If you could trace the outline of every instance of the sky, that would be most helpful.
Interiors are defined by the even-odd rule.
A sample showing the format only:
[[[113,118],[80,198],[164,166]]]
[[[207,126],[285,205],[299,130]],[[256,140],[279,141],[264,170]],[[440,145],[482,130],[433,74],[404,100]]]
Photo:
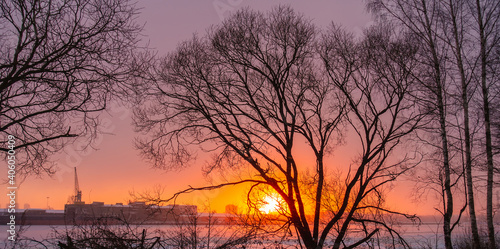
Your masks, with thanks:
[[[139,152],[133,148],[133,139],[139,135],[134,132],[131,123],[132,110],[119,105],[112,105],[107,114],[103,114],[103,134],[98,137],[94,146],[95,150],[80,152],[78,143],[68,146],[63,153],[53,158],[59,169],[53,177],[30,177],[20,185],[17,197],[20,209],[28,203],[30,208],[40,208],[63,209],[69,198],[74,192],[74,177],[73,168],[77,166],[79,185],[83,193],[82,198],[86,203],[101,201],[108,204],[127,203],[131,198],[130,193],[149,191],[159,188],[164,189],[164,198],[189,186],[200,186],[207,183],[200,170],[203,160],[203,156],[199,158],[198,163],[180,171],[168,172],[158,169],[152,169],[150,165],[139,156]],[[311,20],[321,28],[325,28],[333,21],[358,34],[372,23],[372,19],[366,11],[362,0],[340,0],[296,1],[260,0],[256,1],[244,0],[221,0],[205,1],[183,0],[139,0],[136,5],[141,9],[137,21],[144,24],[144,42],[150,47],[157,50],[160,55],[173,50],[179,43],[192,37],[194,33],[203,34],[212,25],[220,24],[223,19],[238,9],[247,7],[265,12],[280,4],[288,4]],[[199,210],[210,209],[222,213],[226,204],[241,203],[244,197],[244,188],[240,187],[192,194],[181,197],[178,203],[199,205]],[[402,182],[390,194],[391,206],[403,211],[426,213],[431,209],[428,205],[411,203],[408,196],[412,187]],[[0,200],[1,207],[6,206],[6,198],[4,194]]]

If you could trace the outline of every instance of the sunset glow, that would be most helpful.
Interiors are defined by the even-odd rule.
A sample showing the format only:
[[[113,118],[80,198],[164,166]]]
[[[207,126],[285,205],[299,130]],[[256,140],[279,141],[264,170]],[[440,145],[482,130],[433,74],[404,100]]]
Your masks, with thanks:
[[[291,248],[324,249],[388,247],[407,249],[500,248],[500,185],[500,113],[495,111],[500,105],[500,52],[500,17],[500,0],[452,1],[418,0],[314,1],[219,0],[205,1],[161,0],[2,0],[0,7],[0,52],[0,183],[4,193],[0,200],[0,248],[9,248],[201,248]]]
[[[268,214],[272,213],[276,213],[281,209],[280,204],[277,197],[268,195],[263,200],[263,205],[258,209],[263,213]]]

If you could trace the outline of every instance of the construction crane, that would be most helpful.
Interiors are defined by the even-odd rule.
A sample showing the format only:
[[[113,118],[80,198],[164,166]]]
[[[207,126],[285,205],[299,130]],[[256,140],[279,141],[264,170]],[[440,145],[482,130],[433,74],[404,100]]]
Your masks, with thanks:
[[[72,195],[71,202],[74,204],[84,204],[84,202],[82,202],[82,192],[79,187],[77,172],[76,167],[74,167],[74,182],[75,186],[74,193],[75,193],[73,197]]]

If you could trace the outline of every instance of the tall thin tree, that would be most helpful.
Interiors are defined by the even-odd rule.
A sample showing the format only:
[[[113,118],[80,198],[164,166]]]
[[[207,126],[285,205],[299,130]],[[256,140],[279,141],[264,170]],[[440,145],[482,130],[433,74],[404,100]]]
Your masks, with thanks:
[[[494,175],[494,169],[493,150],[491,124],[492,124],[490,103],[493,101],[490,96],[490,90],[495,79],[493,74],[497,74],[496,70],[498,62],[498,55],[495,49],[500,42],[500,2],[496,1],[485,1],[478,0],[469,5],[472,13],[476,21],[478,37],[475,41],[480,43],[480,53],[479,57],[480,65],[480,74],[479,79],[482,92],[483,115],[484,121],[485,143],[485,147],[487,163],[487,210],[486,212],[487,220],[489,248],[494,249],[496,246],[493,217],[493,197]]]
[[[477,222],[474,194],[474,190],[472,164],[472,145],[470,125],[470,113],[469,111],[470,103],[474,90],[474,86],[470,87],[470,77],[466,75],[466,64],[464,56],[465,52],[464,47],[467,38],[465,37],[468,32],[467,27],[467,20],[470,15],[467,11],[466,3],[462,1],[456,1],[450,0],[446,3],[443,3],[443,8],[440,16],[443,23],[443,31],[451,25],[452,37],[447,37],[444,31],[442,38],[450,46],[455,59],[455,65],[457,68],[459,81],[460,97],[463,115],[463,125],[464,145],[466,182],[471,231],[473,239],[473,244],[474,248],[480,248],[480,241]]]
[[[448,123],[449,107],[447,101],[450,97],[448,93],[449,83],[449,74],[447,70],[449,66],[447,41],[442,40],[442,9],[441,2],[429,0],[374,0],[368,2],[368,8],[380,17],[398,24],[402,29],[407,30],[418,38],[420,45],[420,60],[423,74],[419,76],[421,88],[421,93],[423,96],[419,98],[419,104],[425,106],[430,109],[430,114],[435,115],[438,128],[438,133],[441,141],[439,146],[441,151],[442,165],[438,166],[443,174],[440,183],[442,188],[443,208],[441,212],[443,216],[443,230],[445,245],[447,249],[453,248],[451,234],[458,221],[452,222],[455,204],[453,190],[454,183],[453,178],[453,170],[451,154],[451,146]],[[433,125],[433,121],[429,124]]]

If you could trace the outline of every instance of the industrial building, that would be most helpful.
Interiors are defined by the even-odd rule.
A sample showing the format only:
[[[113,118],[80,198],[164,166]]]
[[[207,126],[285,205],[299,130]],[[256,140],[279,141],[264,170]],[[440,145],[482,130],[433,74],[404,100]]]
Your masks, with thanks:
[[[118,203],[113,205],[105,204],[102,202],[94,202],[91,204],[86,204],[82,203],[74,204],[66,204],[64,212],[67,223],[72,224],[86,224],[94,222],[104,222],[110,224],[119,224],[123,223],[134,224],[171,224],[188,222],[193,217],[197,215],[197,206],[193,205],[175,205],[161,206],[147,205],[143,202],[135,202],[125,205]]]

